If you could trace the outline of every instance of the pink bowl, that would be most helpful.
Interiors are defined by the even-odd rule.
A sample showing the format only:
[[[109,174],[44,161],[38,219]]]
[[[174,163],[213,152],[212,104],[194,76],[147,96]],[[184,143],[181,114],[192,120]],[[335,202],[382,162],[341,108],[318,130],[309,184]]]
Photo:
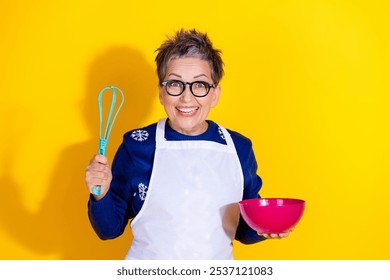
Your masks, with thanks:
[[[279,233],[286,232],[295,226],[301,218],[303,214],[305,206],[305,200],[286,198],[257,198],[253,199],[243,200],[239,202],[240,211],[243,218],[252,229],[262,233]]]

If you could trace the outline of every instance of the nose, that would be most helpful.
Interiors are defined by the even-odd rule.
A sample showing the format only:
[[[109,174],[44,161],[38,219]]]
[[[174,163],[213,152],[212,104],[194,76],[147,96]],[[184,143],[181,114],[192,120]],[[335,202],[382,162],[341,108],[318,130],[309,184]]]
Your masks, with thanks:
[[[190,86],[189,84],[186,84],[184,90],[184,92],[180,95],[182,96],[180,96],[183,101],[191,101],[193,97],[193,94],[191,93]]]

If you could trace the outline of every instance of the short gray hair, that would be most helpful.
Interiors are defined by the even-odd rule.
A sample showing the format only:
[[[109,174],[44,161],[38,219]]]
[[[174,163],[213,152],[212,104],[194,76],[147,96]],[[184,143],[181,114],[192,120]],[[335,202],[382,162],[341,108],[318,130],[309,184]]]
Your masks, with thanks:
[[[157,54],[155,60],[157,68],[157,73],[160,84],[165,77],[167,65],[172,59],[186,57],[197,57],[208,62],[210,66],[211,74],[211,78],[214,84],[218,85],[224,74],[223,63],[221,56],[222,52],[218,49],[213,48],[213,45],[206,33],[202,33],[194,29],[190,30],[185,30],[181,29],[172,37],[168,37],[166,41],[156,50]]]

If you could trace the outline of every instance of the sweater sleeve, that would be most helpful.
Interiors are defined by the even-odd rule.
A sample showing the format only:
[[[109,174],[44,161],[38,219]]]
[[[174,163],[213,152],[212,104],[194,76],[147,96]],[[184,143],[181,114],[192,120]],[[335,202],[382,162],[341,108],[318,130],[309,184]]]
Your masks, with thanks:
[[[244,182],[243,199],[248,199],[260,197],[259,192],[262,186],[262,181],[259,175],[257,175],[257,171],[258,167],[250,139],[247,138],[237,133],[231,132],[233,140],[235,144],[238,155],[242,168],[244,178]],[[258,235],[256,231],[250,228],[240,215],[240,218],[235,237],[235,239],[239,241],[244,244],[250,244],[262,241],[266,238]]]
[[[131,174],[129,166],[131,165],[131,159],[127,151],[124,143],[122,143],[117,152],[114,158],[112,166],[112,171],[113,179],[111,183],[110,188],[105,197],[98,201],[95,200],[91,194],[88,204],[88,215],[92,226],[98,236],[103,240],[116,238],[121,235],[124,231],[129,219],[133,216],[131,212],[131,194],[130,180]]]

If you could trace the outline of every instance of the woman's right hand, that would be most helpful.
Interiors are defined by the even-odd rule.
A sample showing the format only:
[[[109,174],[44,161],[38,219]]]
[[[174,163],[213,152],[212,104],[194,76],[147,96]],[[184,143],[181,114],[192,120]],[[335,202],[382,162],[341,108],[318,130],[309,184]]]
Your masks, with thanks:
[[[109,189],[112,177],[111,169],[109,165],[108,158],[100,154],[96,154],[91,160],[89,164],[86,168],[86,175],[85,179],[87,187],[89,192],[92,193],[95,199],[99,200],[105,196]],[[101,195],[94,195],[92,192],[92,188],[95,186],[101,186]]]

